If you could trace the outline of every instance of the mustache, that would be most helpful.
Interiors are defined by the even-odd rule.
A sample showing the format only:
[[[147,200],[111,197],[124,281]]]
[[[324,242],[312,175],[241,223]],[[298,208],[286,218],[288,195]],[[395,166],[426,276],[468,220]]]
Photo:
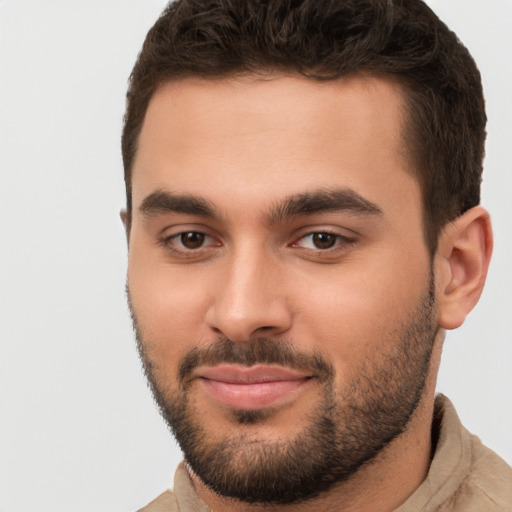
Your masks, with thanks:
[[[256,338],[249,341],[235,342],[227,338],[221,338],[207,346],[195,346],[183,356],[179,364],[179,380],[181,384],[187,384],[194,370],[201,366],[215,366],[221,364],[238,364],[246,366],[251,366],[259,364],[277,365],[300,371],[311,373],[322,382],[326,382],[334,376],[334,367],[319,352],[299,352],[293,344],[285,340],[277,340],[269,338]]]

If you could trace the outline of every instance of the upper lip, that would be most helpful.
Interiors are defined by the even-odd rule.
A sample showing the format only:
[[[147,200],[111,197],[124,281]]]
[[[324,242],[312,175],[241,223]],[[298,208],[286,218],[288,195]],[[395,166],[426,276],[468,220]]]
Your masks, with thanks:
[[[204,367],[195,372],[196,377],[232,384],[252,384],[281,381],[302,380],[313,376],[296,370],[276,366],[258,365],[248,367],[248,366],[229,364],[223,364],[213,367]]]

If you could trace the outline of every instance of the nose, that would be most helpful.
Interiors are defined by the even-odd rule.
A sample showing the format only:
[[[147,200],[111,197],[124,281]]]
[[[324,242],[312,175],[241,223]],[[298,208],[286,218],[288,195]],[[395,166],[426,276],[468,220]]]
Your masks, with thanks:
[[[274,337],[282,334],[291,328],[292,320],[292,314],[285,296],[283,274],[271,259],[253,251],[246,251],[246,254],[233,255],[225,264],[217,279],[217,288],[210,307],[206,315],[206,321],[209,327],[216,333],[234,341],[246,341],[259,336]]]

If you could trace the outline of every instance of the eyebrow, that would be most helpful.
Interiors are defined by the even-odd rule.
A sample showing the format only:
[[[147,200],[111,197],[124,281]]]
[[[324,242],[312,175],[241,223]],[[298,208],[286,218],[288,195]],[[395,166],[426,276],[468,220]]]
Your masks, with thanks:
[[[268,216],[268,220],[270,224],[274,224],[282,222],[291,217],[312,215],[318,213],[330,211],[347,211],[362,215],[383,215],[382,210],[375,204],[351,189],[345,188],[331,190],[323,189],[291,196],[283,201],[283,202],[273,206]]]
[[[196,215],[212,218],[217,216],[215,210],[209,202],[201,198],[190,195],[182,195],[160,190],[152,193],[144,199],[139,209],[142,215],[146,217],[151,217],[159,214],[172,212],[185,214]]]
[[[268,224],[276,224],[293,217],[312,215],[318,213],[330,211],[347,211],[362,215],[383,215],[382,210],[375,204],[351,189],[343,188],[331,190],[322,189],[290,196],[272,207],[267,216]],[[152,193],[144,199],[139,209],[143,216],[150,217],[165,213],[178,213],[202,216],[209,218],[220,218],[215,209],[207,200],[196,196],[177,194],[166,191],[160,190]]]

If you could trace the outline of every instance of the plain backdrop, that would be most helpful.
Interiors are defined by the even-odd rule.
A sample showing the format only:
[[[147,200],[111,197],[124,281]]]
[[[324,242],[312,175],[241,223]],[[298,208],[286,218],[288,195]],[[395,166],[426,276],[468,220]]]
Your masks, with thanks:
[[[146,32],[165,4],[158,0],[0,0],[0,512],[127,512],[136,510],[172,484],[172,475],[181,455],[155,409],[141,372],[125,302],[126,243],[118,214],[124,203],[120,135],[127,78]],[[512,0],[430,0],[430,5],[458,34],[479,63],[486,92],[489,121],[483,200],[493,216],[496,242],[494,259],[483,299],[461,329],[448,334],[438,389],[451,397],[467,427],[512,463],[512,212],[512,100]]]

